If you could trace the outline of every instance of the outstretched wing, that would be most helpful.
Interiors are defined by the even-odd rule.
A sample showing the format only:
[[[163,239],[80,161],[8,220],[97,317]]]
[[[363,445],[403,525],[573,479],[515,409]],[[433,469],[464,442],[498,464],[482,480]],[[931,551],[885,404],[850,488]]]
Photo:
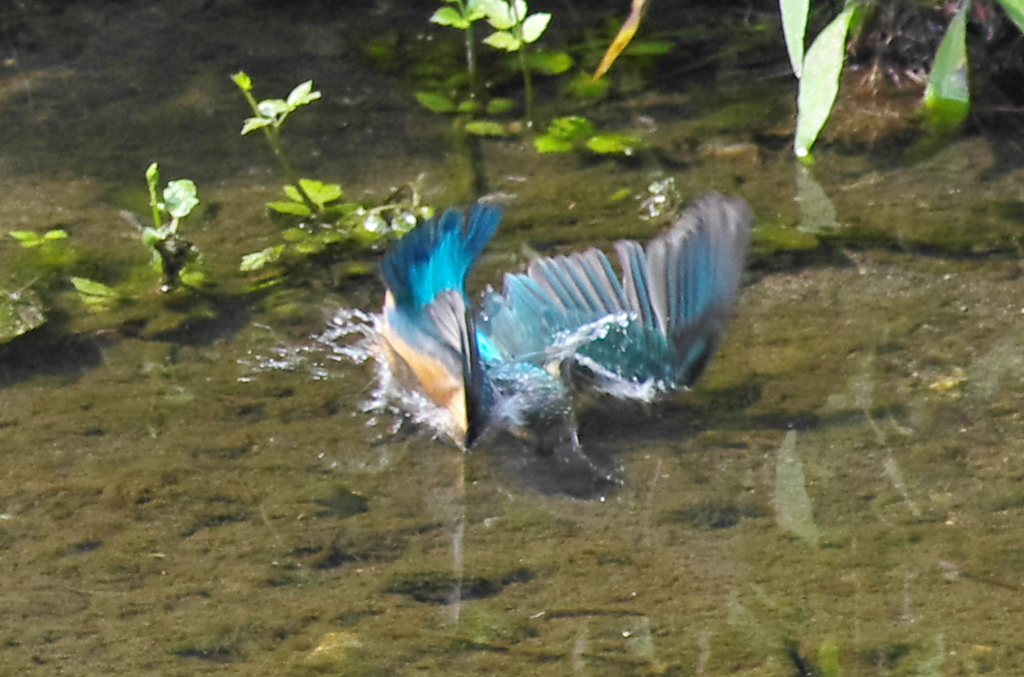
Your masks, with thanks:
[[[615,247],[622,271],[621,283],[606,256],[596,248],[577,254],[535,260],[524,275],[506,275],[504,294],[487,295],[480,323],[487,336],[508,354],[544,363],[569,358],[575,369],[598,388],[619,396],[650,399],[659,393],[690,386],[700,375],[712,355],[736,295],[748,245],[752,217],[744,201],[712,194],[700,198],[674,222],[668,231],[651,241],[645,249],[633,241],[620,241]]]

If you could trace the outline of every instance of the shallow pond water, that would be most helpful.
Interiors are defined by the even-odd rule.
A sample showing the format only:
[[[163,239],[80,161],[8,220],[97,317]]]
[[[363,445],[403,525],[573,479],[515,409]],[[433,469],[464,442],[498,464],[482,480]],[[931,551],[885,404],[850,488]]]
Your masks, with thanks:
[[[1024,479],[1024,293],[1019,252],[1024,176],[1010,140],[968,136],[917,162],[893,163],[876,154],[821,148],[812,175],[792,161],[784,131],[793,87],[780,81],[751,87],[740,104],[697,105],[701,91],[678,82],[607,107],[606,116],[644,134],[653,151],[626,162],[575,155],[539,156],[521,139],[484,142],[488,188],[517,195],[473,285],[499,282],[500,271],[522,269],[529,256],[654,235],[661,223],[640,218],[651,182],[671,176],[683,198],[711,189],[743,195],[756,213],[755,246],[733,323],[710,369],[696,389],[648,410],[593,403],[581,416],[581,439],[596,466],[613,472],[565,475],[507,441],[466,454],[363,407],[372,392],[372,368],[342,358],[332,319],[341,309],[377,309],[383,292],[372,276],[334,279],[211,306],[207,320],[181,322],[183,311],[156,295],[127,314],[92,314],[70,294],[50,323],[0,348],[0,601],[0,665],[4,674],[259,675],[937,675],[1018,674],[1022,658]],[[311,76],[326,95],[288,130],[297,164],[362,198],[420,178],[426,200],[441,207],[461,199],[462,165],[449,148],[446,119],[417,109],[404,82],[371,71],[355,57],[357,40],[422,14],[423,7],[359,2],[326,18],[241,2],[96,4],[26,18],[44,40],[74,34],[73,48],[12,53],[0,99],[1,260],[6,268],[23,254],[6,231],[64,228],[87,255],[107,257],[106,269],[147,256],[118,210],[144,204],[142,168],[158,159],[169,176],[193,176],[210,208],[188,232],[215,271],[228,278],[242,255],[280,242],[263,206],[280,190],[263,147],[236,134],[247,111],[226,75],[245,67],[268,96]]]

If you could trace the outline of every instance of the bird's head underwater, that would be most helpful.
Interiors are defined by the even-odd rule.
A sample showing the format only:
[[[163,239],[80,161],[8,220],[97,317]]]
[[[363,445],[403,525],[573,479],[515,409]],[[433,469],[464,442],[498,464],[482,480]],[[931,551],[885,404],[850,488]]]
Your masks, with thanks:
[[[467,219],[454,208],[415,227],[391,248],[380,271],[386,288],[384,307],[377,323],[378,344],[394,378],[423,396],[400,405],[433,410],[409,412],[466,449],[500,429],[526,440],[541,453],[561,453],[579,448],[571,396],[579,384],[624,399],[648,401],[675,390],[690,388],[704,370],[725,327],[738,290],[750,235],[751,214],[744,200],[712,194],[701,197],[645,248],[632,241],[617,242],[618,274],[605,254],[595,248],[573,255],[534,259],[525,273],[506,273],[502,292],[488,288],[475,314],[465,290],[466,276],[500,223],[501,208],[483,199],[472,206]]]

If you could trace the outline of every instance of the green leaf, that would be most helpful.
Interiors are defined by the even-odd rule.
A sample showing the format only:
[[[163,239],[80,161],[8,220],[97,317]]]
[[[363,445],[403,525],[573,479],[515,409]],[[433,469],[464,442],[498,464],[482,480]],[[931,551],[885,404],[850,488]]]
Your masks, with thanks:
[[[582,99],[593,100],[600,98],[606,94],[610,86],[610,81],[604,77],[595,81],[589,74],[582,72],[575,76],[569,85],[569,93]]]
[[[301,194],[295,186],[291,184],[285,184],[283,187],[283,192],[294,202],[300,204],[305,205],[305,201]]]
[[[169,182],[163,193],[163,197],[166,204],[166,211],[174,218],[180,219],[188,216],[199,203],[196,184],[188,179],[180,179]]]
[[[80,293],[92,296],[97,296],[109,298],[115,298],[119,296],[118,292],[114,289],[104,284],[90,279],[79,277],[71,277],[70,280],[73,285]]]
[[[923,106],[926,120],[934,130],[942,134],[951,132],[962,122],[969,109],[970,100],[968,84],[968,69],[966,47],[966,36],[967,14],[970,6],[970,2],[963,2],[953,18],[937,50],[924,95]]]
[[[494,48],[512,52],[519,50],[522,46],[523,42],[509,31],[496,31],[483,40],[484,43]]]
[[[273,262],[277,261],[285,250],[285,245],[279,245],[243,256],[240,267],[241,272],[250,272],[258,270]]]
[[[504,0],[485,0],[479,4],[486,16],[488,23],[494,28],[500,31],[506,31],[516,26],[526,18],[528,9],[525,0],[514,0],[511,4]]]
[[[245,72],[241,71],[230,76],[232,80],[243,92],[250,92],[252,88],[252,82],[250,77]]]
[[[179,279],[182,284],[189,287],[199,287],[203,285],[206,279],[205,275],[202,271],[194,269],[187,269],[179,275]]]
[[[621,134],[598,134],[587,140],[586,145],[591,151],[601,154],[618,154],[631,156],[641,144],[641,140],[637,137]]]
[[[468,99],[459,103],[457,109],[459,113],[479,113],[482,107],[479,101],[472,99]]]
[[[96,281],[85,278],[77,277],[71,277],[70,280],[77,291],[81,299],[85,303],[93,310],[104,310],[114,305],[119,300],[120,295],[115,289]]]
[[[22,247],[29,248],[43,244],[43,238],[31,231],[10,231],[10,235],[18,241]]]
[[[254,130],[269,126],[273,124],[273,119],[262,117],[250,117],[245,120],[241,131],[241,135],[245,135]]]
[[[478,136],[509,136],[509,131],[505,126],[497,122],[485,120],[476,120],[466,123],[465,128],[465,132]]]
[[[341,186],[337,184],[329,184],[313,179],[299,179],[299,183],[301,187],[312,201],[322,208],[328,203],[332,202],[341,198],[343,194]]]
[[[554,52],[533,52],[527,55],[525,60],[528,68],[539,73],[546,75],[557,75],[566,71],[571,68],[574,62],[573,58],[567,53],[562,51]]]
[[[535,138],[534,143],[535,149],[539,152],[544,153],[567,152],[573,150],[574,144],[568,140],[549,134],[545,134]]]
[[[779,451],[776,464],[774,502],[777,522],[782,529],[815,547],[819,545],[819,530],[813,518],[813,512],[802,466],[796,447],[797,433],[791,430],[786,435]]]
[[[420,104],[429,110],[436,113],[447,113],[455,111],[456,106],[452,99],[443,94],[435,92],[416,92],[415,95]]]
[[[446,26],[450,26],[459,29],[465,30],[470,26],[470,22],[458,12],[455,8],[446,6],[440,8],[428,19],[433,23]]]
[[[43,237],[43,239],[48,241],[61,240],[66,239],[68,236],[67,232],[61,229],[55,229],[46,232]]]
[[[274,119],[290,110],[290,106],[285,100],[279,99],[268,99],[259,102],[257,105],[258,112],[264,117]]]
[[[846,37],[851,20],[857,8],[849,4],[837,17],[825,27],[813,42],[804,59],[798,94],[798,112],[794,146],[794,152],[798,158],[810,159],[810,149],[830,115],[838,93],[839,81],[844,61]]]
[[[528,44],[535,42],[545,31],[550,21],[551,17],[551,13],[534,13],[525,19],[522,23],[519,29],[522,41]]]
[[[804,49],[807,20],[809,12],[810,0],[779,0],[784,37],[793,71],[797,78],[801,78],[804,61]]]
[[[999,4],[1003,7],[1009,17],[1016,25],[1020,31],[1024,32],[1024,2],[1021,0],[998,0]]]
[[[570,142],[580,141],[593,135],[595,131],[593,124],[586,117],[576,116],[565,116],[553,119],[544,135]]]
[[[267,204],[269,209],[279,213],[293,215],[303,217],[307,217],[311,215],[310,209],[303,202],[287,201],[274,201]]]
[[[159,170],[158,163],[154,162],[149,165],[146,170],[145,175],[151,195],[155,197],[159,184]]]
[[[508,112],[514,105],[514,101],[509,98],[495,98],[488,101],[486,107],[486,112],[491,115],[499,115]]]
[[[310,103],[321,98],[321,92],[312,90],[313,85],[312,80],[308,80],[295,87],[289,94],[287,98],[286,103],[291,110]]]

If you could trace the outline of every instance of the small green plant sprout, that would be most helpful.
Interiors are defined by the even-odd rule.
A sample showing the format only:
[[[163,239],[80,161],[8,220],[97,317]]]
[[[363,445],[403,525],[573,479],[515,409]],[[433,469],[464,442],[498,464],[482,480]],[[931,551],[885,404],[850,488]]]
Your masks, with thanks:
[[[41,287],[52,287],[60,281],[74,265],[78,259],[78,253],[70,243],[67,232],[61,229],[52,229],[41,235],[31,231],[12,231],[8,233],[17,241],[24,251],[17,263],[21,279],[34,278],[34,283],[39,282]]]
[[[557,118],[552,121],[545,133],[534,139],[535,148],[542,153],[568,152],[573,150],[586,149],[593,153],[632,156],[644,145],[639,137],[624,134],[598,133],[594,125],[586,117],[571,115]]]
[[[312,80],[301,83],[292,90],[286,99],[267,99],[257,102],[252,92],[253,84],[249,75],[241,71],[231,76],[233,82],[237,85],[255,115],[246,119],[241,130],[241,135],[246,135],[256,130],[262,130],[270,148],[284,171],[287,180],[298,199],[316,220],[321,220],[322,207],[306,191],[284,152],[280,139],[281,128],[288,117],[298,109],[321,98],[321,92],[313,90]]]
[[[9,234],[16,239],[23,248],[32,248],[41,246],[47,243],[66,239],[68,236],[66,231],[59,229],[55,229],[46,232],[41,236],[31,231],[11,231]]]
[[[485,43],[497,49],[517,53],[524,84],[524,93],[526,109],[526,122],[529,127],[533,127],[535,122],[532,77],[526,55],[525,46],[537,41],[546,30],[552,14],[540,12],[529,15],[526,0],[486,0],[481,4],[488,22],[496,31],[484,39]]]
[[[145,174],[149,192],[149,201],[154,227],[140,227],[143,242],[152,250],[152,267],[163,275],[162,292],[174,291],[182,286],[197,286],[203,282],[203,274],[194,268],[199,256],[195,247],[179,235],[178,230],[181,219],[187,217],[200,203],[195,183],[187,178],[170,181],[158,197],[160,179],[158,163],[152,163],[147,169]]]

